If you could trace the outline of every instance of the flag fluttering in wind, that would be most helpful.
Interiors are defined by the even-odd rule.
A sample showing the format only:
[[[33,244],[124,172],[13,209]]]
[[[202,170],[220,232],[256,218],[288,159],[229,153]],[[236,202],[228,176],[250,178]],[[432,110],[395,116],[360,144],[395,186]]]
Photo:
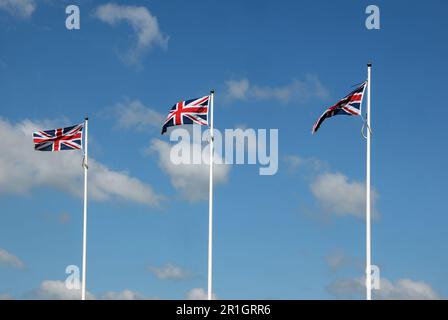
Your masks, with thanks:
[[[205,96],[200,98],[183,101],[181,101],[175,104],[170,111],[163,125],[161,134],[163,134],[167,131],[167,127],[180,125],[187,124],[191,124],[208,125],[208,111],[210,96]]]
[[[349,94],[334,105],[330,107],[321,115],[317,121],[313,126],[312,133],[314,134],[318,130],[325,119],[332,117],[336,115],[350,115],[357,116],[361,115],[361,106],[364,93],[367,85],[367,80],[357,88]]]
[[[362,135],[366,140],[366,270],[366,300],[372,300],[372,275],[371,252],[371,73],[372,63],[367,63],[367,80],[360,85],[353,91],[337,103],[326,110],[314,125],[312,131],[313,135],[317,131],[325,119],[338,115],[348,115],[361,116],[362,118],[361,108],[364,92],[367,91],[367,98],[366,111],[364,121],[364,125],[362,129]],[[367,129],[365,133],[363,129]]]
[[[84,169],[84,203],[83,226],[83,239],[82,262],[82,276],[81,299],[86,300],[86,286],[87,234],[87,188],[88,166],[88,118],[86,117],[83,123],[63,128],[48,130],[37,131],[33,133],[33,137],[34,147],[36,151],[49,151],[51,152],[67,150],[83,150],[83,157],[82,166]]]
[[[66,150],[80,150],[82,147],[82,132],[84,127],[84,123],[64,128],[60,128],[56,129],[48,130],[37,131],[33,133],[33,139],[35,150],[40,151],[50,151],[50,152]]]
[[[168,127],[186,124],[196,124],[208,126],[210,127],[210,146],[209,181],[209,228],[208,251],[208,283],[207,296],[208,300],[211,300],[213,295],[212,280],[212,266],[213,232],[213,191],[214,137],[213,111],[214,99],[214,90],[211,90],[210,95],[199,98],[179,102],[172,107],[163,125],[161,134],[163,135],[167,130]],[[210,107],[210,123],[208,120],[209,105]]]

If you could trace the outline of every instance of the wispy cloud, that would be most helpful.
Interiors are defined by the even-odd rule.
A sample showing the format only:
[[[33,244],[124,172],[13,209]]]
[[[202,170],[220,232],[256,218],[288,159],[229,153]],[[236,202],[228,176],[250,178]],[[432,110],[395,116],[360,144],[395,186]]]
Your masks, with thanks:
[[[81,294],[81,289],[68,289],[64,281],[56,280],[44,280],[38,287],[26,295],[27,298],[38,300],[80,300]],[[109,291],[97,296],[90,292],[86,291],[86,300],[139,300],[148,299],[147,297],[137,292],[127,289],[120,291]]]
[[[318,159],[313,157],[303,157],[298,155],[292,154],[288,154],[283,157],[283,161],[286,165],[286,166],[288,173],[292,174],[297,172],[300,168],[304,168],[309,169],[314,172],[322,169],[328,167],[325,163]]]
[[[288,164],[290,170],[297,170],[304,162],[304,160],[300,157],[296,155],[288,155],[284,157],[284,161]]]
[[[373,298],[380,300],[436,300],[441,299],[441,296],[428,284],[422,281],[416,281],[409,279],[399,279],[396,281],[391,281],[385,278],[381,278],[380,290],[373,290]],[[359,278],[339,279],[330,284],[327,289],[329,293],[336,297],[345,299],[356,298],[363,298],[365,293],[365,278]]]
[[[14,16],[22,18],[30,18],[35,10],[37,6],[35,1],[33,0],[0,0],[0,10],[3,10]]]
[[[228,99],[241,100],[242,100],[246,99],[249,94],[250,88],[250,83],[248,79],[244,78],[243,79],[237,80],[229,80],[225,82],[227,92],[226,94]]]
[[[362,269],[362,262],[359,260],[346,254],[343,249],[336,249],[328,255],[325,258],[326,263],[330,269],[334,272],[350,267],[358,269]]]
[[[95,16],[101,21],[113,26],[117,25],[118,23],[125,22],[131,26],[137,38],[135,45],[126,53],[125,61],[132,64],[138,63],[142,54],[156,46],[166,49],[168,41],[168,37],[163,34],[160,29],[157,18],[144,6],[137,6],[119,5],[110,3],[108,4],[101,5],[96,9]]]
[[[225,96],[227,101],[252,99],[257,100],[271,100],[283,103],[302,103],[312,98],[317,98],[324,99],[328,97],[328,90],[322,85],[317,76],[311,75],[307,75],[303,80],[295,79],[285,85],[279,86],[260,85],[251,83],[247,78],[236,80],[229,80],[225,82],[226,89]]]
[[[161,129],[163,120],[164,119],[162,115],[153,109],[144,105],[143,103],[138,100],[133,100],[133,101],[118,103],[113,108],[113,113],[117,121],[117,127],[125,129],[131,129],[139,131],[145,131],[152,128]]]
[[[142,294],[138,292],[127,289],[125,289],[121,291],[109,291],[101,295],[100,299],[105,300],[144,300],[149,299]]]
[[[165,265],[160,267],[148,266],[147,269],[152,273],[159,279],[164,280],[176,280],[174,281],[184,280],[190,277],[190,272],[189,272],[178,266],[169,263]]]
[[[18,269],[23,269],[25,268],[25,264],[23,263],[21,259],[9,252],[4,249],[0,248],[0,265],[3,265],[12,267]]]
[[[207,300],[208,298],[207,292],[202,288],[194,288],[187,292],[186,296],[187,300]],[[217,300],[217,296],[213,293],[212,295],[212,299],[215,300]]]
[[[32,143],[32,132],[36,130],[48,129],[45,124],[29,121],[13,124],[0,118],[0,136],[2,136],[0,147],[9,151],[0,153],[0,194],[22,194],[27,193],[34,188],[41,186],[49,186],[69,193],[76,196],[82,197],[82,185],[83,177],[81,165],[81,153],[76,154],[72,151],[54,153],[34,151]],[[130,175],[124,171],[115,171],[92,158],[89,162],[89,192],[93,200],[101,201],[120,200],[155,206],[159,205],[163,197],[155,192],[151,186]]]

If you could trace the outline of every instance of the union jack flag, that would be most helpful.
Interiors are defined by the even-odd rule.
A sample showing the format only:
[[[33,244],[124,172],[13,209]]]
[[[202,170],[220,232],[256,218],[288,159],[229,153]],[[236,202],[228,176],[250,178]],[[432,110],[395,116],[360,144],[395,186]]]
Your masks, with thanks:
[[[336,115],[355,115],[353,116],[361,115],[361,107],[363,96],[367,84],[367,80],[357,88],[349,94],[334,105],[330,107],[321,115],[317,121],[313,126],[312,133],[314,134],[318,130],[325,119],[332,117]]]
[[[35,146],[35,150],[40,151],[51,151],[74,150],[78,150],[82,148],[82,131],[85,124],[80,124],[68,127],[50,130],[37,131],[33,133],[33,141]]]
[[[171,109],[163,125],[161,134],[164,134],[167,130],[168,127],[186,124],[191,124],[208,125],[207,117],[208,115],[208,109],[210,98],[210,96],[204,96],[204,97],[183,101],[176,103]]]

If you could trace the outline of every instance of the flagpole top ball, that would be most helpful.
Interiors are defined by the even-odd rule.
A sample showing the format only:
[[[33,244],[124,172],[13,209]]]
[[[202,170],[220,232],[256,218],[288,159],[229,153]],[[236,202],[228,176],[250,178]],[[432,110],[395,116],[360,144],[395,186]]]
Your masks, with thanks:
[[[88,120],[88,116],[87,117],[86,115],[85,120]]]
[[[213,94],[216,92],[213,90],[211,90],[210,93]]]
[[[371,65],[373,64],[369,62],[367,65],[369,67],[373,66]]]

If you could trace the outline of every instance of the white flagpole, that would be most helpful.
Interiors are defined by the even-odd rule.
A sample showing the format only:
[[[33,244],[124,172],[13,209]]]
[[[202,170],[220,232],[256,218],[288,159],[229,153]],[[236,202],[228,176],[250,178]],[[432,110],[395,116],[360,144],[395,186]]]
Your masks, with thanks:
[[[84,131],[85,136],[84,141],[84,159],[83,163],[84,171],[84,203],[83,226],[83,242],[82,263],[82,292],[81,296],[82,300],[86,300],[86,255],[87,233],[87,188],[88,166],[88,117],[85,118]]]
[[[214,91],[213,89],[210,93],[210,151],[209,174],[209,228],[208,251],[208,300],[212,300],[212,244],[213,238],[212,234],[213,230],[213,173],[214,137],[213,130],[214,132],[213,117]]]
[[[366,116],[367,126],[367,144],[366,167],[366,300],[371,300],[371,287],[372,283],[371,274],[371,200],[370,177],[371,170],[370,165],[370,159],[371,155],[370,151],[371,147],[371,134],[370,130],[371,116],[371,107],[370,103],[371,95],[371,63],[368,63],[367,68],[368,66],[367,101],[367,112]]]

